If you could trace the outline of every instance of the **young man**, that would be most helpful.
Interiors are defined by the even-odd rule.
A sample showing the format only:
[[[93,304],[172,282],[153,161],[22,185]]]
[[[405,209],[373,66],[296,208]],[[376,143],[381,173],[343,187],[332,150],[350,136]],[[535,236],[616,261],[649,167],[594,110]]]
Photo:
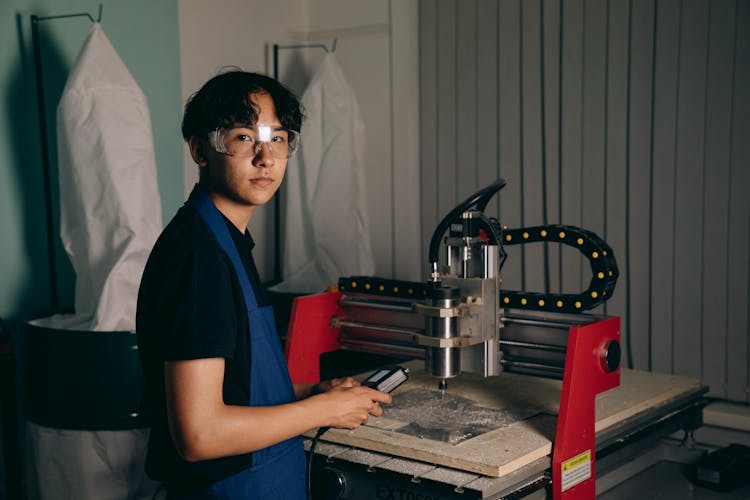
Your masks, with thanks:
[[[188,101],[181,130],[200,172],[199,181],[186,203],[167,226],[156,243],[144,271],[138,300],[137,321],[138,344],[153,413],[146,467],[149,476],[163,483],[171,499],[305,498],[305,458],[300,434],[316,427],[354,428],[367,421],[368,415],[382,415],[379,403],[391,403],[390,395],[360,386],[351,379],[334,380],[316,387],[291,384],[266,297],[250,252],[254,244],[246,228],[255,208],[268,202],[280,186],[288,159],[297,147],[302,117],[298,99],[285,87],[264,75],[235,71],[213,77]]]

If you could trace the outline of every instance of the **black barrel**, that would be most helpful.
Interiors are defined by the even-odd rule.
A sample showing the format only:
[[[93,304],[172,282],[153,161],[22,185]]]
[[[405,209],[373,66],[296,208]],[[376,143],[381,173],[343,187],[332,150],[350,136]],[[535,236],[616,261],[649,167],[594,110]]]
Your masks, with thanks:
[[[149,427],[147,400],[140,366],[135,331],[84,331],[57,329],[40,326],[36,321],[29,321],[25,327],[26,419],[40,425],[62,429],[85,430],[123,430]]]

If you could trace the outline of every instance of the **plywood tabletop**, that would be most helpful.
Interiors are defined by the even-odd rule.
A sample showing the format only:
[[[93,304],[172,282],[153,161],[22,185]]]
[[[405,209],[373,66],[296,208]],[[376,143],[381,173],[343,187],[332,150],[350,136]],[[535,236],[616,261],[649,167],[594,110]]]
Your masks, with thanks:
[[[373,451],[495,477],[503,476],[550,454],[555,431],[562,381],[505,373],[497,377],[483,378],[468,373],[451,380],[446,395],[442,400],[436,379],[424,374],[422,362],[407,363],[410,369],[410,380],[394,392],[394,408],[386,407],[383,417],[371,417],[368,424],[351,431],[332,429],[323,436],[323,440]],[[620,386],[596,396],[596,432],[601,432],[661,405],[665,405],[703,390],[698,380],[663,374],[622,369]]]

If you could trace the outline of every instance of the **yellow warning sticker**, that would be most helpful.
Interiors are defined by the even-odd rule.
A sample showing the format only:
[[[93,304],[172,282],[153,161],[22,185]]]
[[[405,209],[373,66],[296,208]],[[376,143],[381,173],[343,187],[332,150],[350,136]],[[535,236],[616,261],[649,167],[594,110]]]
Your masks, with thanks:
[[[562,491],[569,489],[591,477],[591,451],[590,449],[561,463],[561,479]]]

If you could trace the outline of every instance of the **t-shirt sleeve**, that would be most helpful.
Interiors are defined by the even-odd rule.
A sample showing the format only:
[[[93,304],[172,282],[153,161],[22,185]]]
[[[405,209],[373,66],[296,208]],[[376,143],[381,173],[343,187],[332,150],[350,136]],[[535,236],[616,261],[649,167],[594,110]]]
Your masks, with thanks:
[[[170,257],[170,273],[164,276],[159,292],[155,310],[159,325],[160,349],[164,360],[179,360],[215,357],[231,357],[235,346],[238,327],[236,298],[233,293],[232,276],[227,261],[218,254],[205,251],[194,251],[177,252]]]

